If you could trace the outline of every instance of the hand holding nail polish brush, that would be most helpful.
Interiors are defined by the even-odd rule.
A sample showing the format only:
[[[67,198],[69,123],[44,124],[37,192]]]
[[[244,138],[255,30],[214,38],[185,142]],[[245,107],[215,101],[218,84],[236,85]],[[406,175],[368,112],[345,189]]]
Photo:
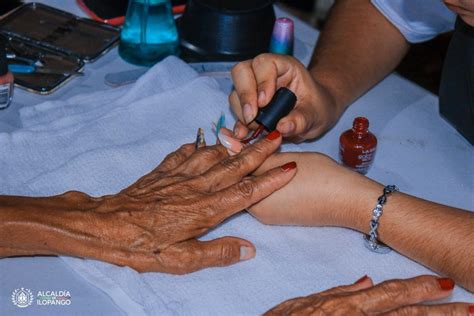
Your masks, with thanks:
[[[255,120],[259,125],[250,137],[241,141],[238,139],[233,137],[231,132],[224,128],[220,129],[218,133],[218,138],[221,144],[228,149],[230,154],[234,154],[238,153],[242,150],[243,146],[258,138],[264,131],[271,132],[275,130],[279,120],[288,115],[292,111],[296,104],[297,100],[296,96],[292,91],[287,88],[281,87],[283,88],[278,89],[269,103],[266,107],[260,109],[258,114]]]
[[[276,129],[277,124],[282,118],[286,116],[292,111],[295,106],[297,102],[297,98],[295,94],[289,89],[285,87],[280,87],[276,92],[268,105],[260,109],[256,118],[255,122],[259,124],[258,128],[256,129],[250,137],[242,141],[243,144],[247,144],[258,137],[265,131],[270,132]]]

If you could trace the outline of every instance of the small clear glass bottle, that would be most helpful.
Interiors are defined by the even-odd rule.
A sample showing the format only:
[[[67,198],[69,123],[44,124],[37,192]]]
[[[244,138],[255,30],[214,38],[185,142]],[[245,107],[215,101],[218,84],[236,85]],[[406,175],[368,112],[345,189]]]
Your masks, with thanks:
[[[121,40],[119,48],[119,53],[122,58],[128,62],[139,65],[146,66],[150,66],[170,55],[177,55],[179,52],[179,38],[172,11],[171,1],[167,0],[130,0],[124,25],[121,34]]]
[[[353,127],[340,135],[340,158],[344,165],[355,171],[365,175],[372,164],[375,157],[377,142],[377,137],[368,130],[369,122],[367,118],[363,117],[356,117],[353,122]]]
[[[6,55],[6,46],[5,39],[0,37],[0,109],[6,109],[10,104],[12,99],[14,86],[14,79],[13,74],[9,71],[8,66],[8,61]]]

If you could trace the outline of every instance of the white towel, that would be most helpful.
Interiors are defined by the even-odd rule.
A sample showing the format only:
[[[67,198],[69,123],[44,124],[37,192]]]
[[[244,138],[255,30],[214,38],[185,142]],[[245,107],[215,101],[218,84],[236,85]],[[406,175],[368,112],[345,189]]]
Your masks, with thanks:
[[[110,194],[120,190],[154,168],[166,154],[186,142],[194,141],[197,127],[205,127],[208,142],[214,141],[210,131],[210,123],[224,111],[228,119],[232,117],[228,111],[227,96],[218,90],[218,85],[213,79],[200,77],[179,59],[171,57],[151,69],[143,78],[133,85],[118,89],[77,96],[67,101],[48,102],[22,110],[23,129],[12,134],[0,134],[0,194],[50,195],[76,189],[95,195]],[[386,255],[373,254],[365,249],[359,233],[341,228],[309,228],[264,226],[247,214],[240,214],[225,223],[204,238],[228,235],[242,237],[254,242],[257,248],[257,258],[230,267],[209,269],[183,276],[175,276],[158,273],[140,274],[126,267],[119,267],[101,262],[67,257],[63,258],[76,272],[109,295],[120,308],[128,314],[173,315],[258,315],[286,299],[320,291],[334,286],[353,282],[364,274],[370,274],[376,282],[391,278],[403,278],[431,272],[420,265],[394,252]],[[473,301],[473,296],[458,287],[454,296],[455,300]],[[293,150],[316,148],[310,144],[285,146]],[[381,169],[380,176],[385,177],[387,169]],[[408,146],[405,151],[411,153]]]

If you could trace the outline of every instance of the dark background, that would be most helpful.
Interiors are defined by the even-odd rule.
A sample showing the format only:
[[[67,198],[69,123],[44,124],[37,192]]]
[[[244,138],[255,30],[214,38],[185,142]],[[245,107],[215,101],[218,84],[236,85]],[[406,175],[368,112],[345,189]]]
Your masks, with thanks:
[[[450,38],[451,34],[444,34],[428,42],[413,45],[407,55],[396,70],[398,73],[428,90],[436,94],[438,94],[442,66],[444,58]],[[328,11],[333,0],[278,0],[277,3],[297,16],[308,23],[319,29],[324,29],[324,24]],[[0,15],[4,14],[22,3],[18,0],[2,0],[0,3]],[[115,10],[124,7],[125,0],[100,0],[97,6],[99,9],[103,4],[114,3]],[[182,3],[186,0],[173,0],[173,3]],[[84,0],[89,2],[94,3],[94,0]]]

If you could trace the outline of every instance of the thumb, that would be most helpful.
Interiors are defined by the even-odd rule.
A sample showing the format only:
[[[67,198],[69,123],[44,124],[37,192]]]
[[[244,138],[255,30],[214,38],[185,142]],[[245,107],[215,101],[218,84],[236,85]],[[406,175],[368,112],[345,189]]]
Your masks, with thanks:
[[[200,257],[200,261],[208,267],[215,266],[226,266],[234,264],[240,261],[245,261],[254,258],[256,254],[255,246],[250,242],[241,238],[231,237],[224,237],[208,241],[197,241],[197,249],[194,250]]]
[[[224,237],[213,240],[207,241],[189,240],[170,247],[160,254],[160,261],[167,267],[164,269],[176,274],[183,274],[193,272],[210,267],[219,267],[231,265],[241,261],[248,260],[255,257],[256,251],[252,243],[243,239],[232,237]]]
[[[312,115],[306,108],[302,107],[296,107],[289,115],[281,119],[278,123],[277,128],[281,133],[284,137],[304,136],[313,126]]]

